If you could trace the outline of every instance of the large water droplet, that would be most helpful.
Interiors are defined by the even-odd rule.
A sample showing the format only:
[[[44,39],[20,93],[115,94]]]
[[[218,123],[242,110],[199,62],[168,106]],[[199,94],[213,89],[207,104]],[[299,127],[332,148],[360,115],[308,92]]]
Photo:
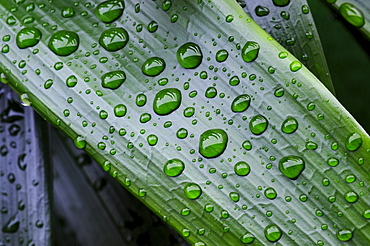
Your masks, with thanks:
[[[352,4],[350,3],[343,3],[339,8],[339,10],[344,19],[345,19],[351,24],[356,27],[360,27],[364,26],[365,22],[365,20],[363,12],[358,8]]]
[[[353,203],[357,201],[358,199],[359,198],[357,193],[353,191],[348,191],[350,192],[347,192],[344,196],[347,201],[351,203]]]
[[[7,222],[6,222],[2,228],[2,231],[6,233],[14,233],[18,231],[20,223],[19,219],[18,219],[16,214],[12,216],[11,216]]]
[[[36,45],[37,45],[40,40],[42,36],[42,34],[40,30],[36,28],[24,28],[17,33],[16,39],[16,43],[18,47],[22,49],[35,46]]]
[[[298,128],[298,122],[295,118],[291,117],[289,117],[282,123],[281,130],[285,133],[290,134],[295,132]]]
[[[284,174],[287,177],[291,179],[297,179],[300,174],[302,173],[305,168],[305,163],[303,159],[297,156],[285,156],[287,157],[283,157],[279,162],[279,169],[283,175]]]
[[[252,118],[249,124],[249,127],[252,133],[256,135],[259,135],[266,131],[266,130],[268,126],[268,121],[265,117],[261,115],[257,115]]]
[[[337,238],[341,241],[350,241],[348,240],[352,239],[353,235],[352,231],[348,229],[343,229],[339,230],[336,234]]]
[[[228,140],[228,136],[226,132],[224,130],[220,129],[213,129],[203,132],[200,137],[199,150],[200,154],[206,158],[214,158],[219,156],[225,151],[227,144]]]
[[[55,54],[62,56],[67,56],[71,54],[77,50],[79,46],[79,36],[74,32],[63,30],[57,32],[52,35],[49,41],[48,46]]]
[[[271,242],[276,242],[280,239],[282,235],[282,231],[281,231],[280,227],[275,224],[270,224],[265,228],[264,233],[267,240]]]
[[[201,187],[197,184],[193,183],[188,183],[184,188],[184,192],[187,198],[192,199],[196,199],[200,197],[202,193],[202,191]]]
[[[249,164],[243,161],[239,161],[241,162],[236,163],[234,167],[234,171],[237,175],[242,176],[247,176],[250,172],[250,168]]]
[[[245,94],[244,94],[236,97],[233,101],[231,105],[231,108],[233,112],[242,112],[246,110],[249,106],[250,104],[250,100],[251,100],[249,95]]]
[[[121,16],[124,10],[124,1],[122,0],[110,0],[101,3],[96,7],[95,12],[96,17],[97,17],[103,22],[108,23],[112,22],[117,19]]]
[[[122,28],[110,28],[112,29],[105,30],[101,35],[99,39],[99,42],[102,47],[108,51],[117,51],[125,47],[127,43],[129,40],[129,36],[126,30]]]
[[[145,75],[154,77],[160,74],[164,71],[166,65],[164,60],[162,58],[156,57],[151,57],[144,62],[141,69],[142,69],[142,71]]]
[[[183,171],[185,169],[185,165],[182,160],[176,159],[172,159],[168,161],[167,162],[164,167],[164,173],[169,176],[171,177],[175,177],[180,175]]]
[[[203,56],[202,52],[200,48],[197,44],[190,42],[188,42],[179,47],[177,51],[177,59],[179,63],[182,67],[187,69],[194,68],[198,67],[201,64]]]
[[[352,151],[356,151],[361,146],[363,141],[361,136],[357,133],[356,134],[355,132],[348,135],[345,141],[345,146],[347,150]]]
[[[178,89],[174,88],[169,88],[159,91],[154,98],[153,109],[158,115],[167,115],[179,108],[179,107],[181,103],[181,93]]]
[[[249,41],[243,46],[242,51],[242,59],[246,62],[251,62],[255,60],[258,56],[259,50],[260,50],[260,46],[257,42],[251,41]]]
[[[126,76],[124,72],[119,70],[117,71],[115,71],[109,72],[103,75],[101,79],[102,80],[101,85],[102,83],[102,87],[107,88],[113,90],[119,88],[126,79]]]

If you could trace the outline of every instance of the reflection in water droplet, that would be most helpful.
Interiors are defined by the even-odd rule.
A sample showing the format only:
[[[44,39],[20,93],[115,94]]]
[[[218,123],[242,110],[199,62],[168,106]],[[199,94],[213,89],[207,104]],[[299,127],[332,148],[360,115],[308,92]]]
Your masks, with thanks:
[[[205,131],[201,134],[200,138],[199,147],[199,151],[202,156],[206,158],[214,158],[219,156],[225,151],[227,144],[228,140],[228,136],[226,132],[224,130],[220,129],[213,129]]]
[[[126,77],[125,72],[118,70],[119,71],[115,71],[109,72],[107,73],[102,76],[101,81],[102,87],[107,88],[113,90],[119,88],[126,79]]]
[[[198,67],[201,64],[203,56],[202,52],[200,48],[197,44],[190,42],[188,42],[179,47],[177,51],[177,59],[179,63],[182,67],[187,69],[194,68]]]

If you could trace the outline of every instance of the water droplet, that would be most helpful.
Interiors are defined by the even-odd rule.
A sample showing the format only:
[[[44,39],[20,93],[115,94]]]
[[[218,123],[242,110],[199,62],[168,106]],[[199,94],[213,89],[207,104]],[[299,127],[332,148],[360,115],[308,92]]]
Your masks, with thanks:
[[[307,104],[307,108],[310,112],[311,111],[315,109],[315,104],[312,102],[311,102]]]
[[[244,94],[236,97],[233,101],[231,105],[231,110],[234,112],[243,112],[248,108],[250,104],[250,100],[251,100],[249,95],[245,94]]]
[[[195,108],[193,107],[187,107],[186,109],[185,107],[183,114],[185,117],[189,117],[193,116],[195,112]]]
[[[167,11],[171,8],[172,4],[171,0],[164,0],[162,4],[162,9],[165,11]]]
[[[260,17],[265,16],[267,16],[270,12],[270,10],[266,7],[259,5],[255,8],[255,11],[256,15]]]
[[[108,51],[117,51],[125,47],[129,40],[129,35],[127,31],[123,28],[110,28],[112,29],[105,30],[101,35],[99,39],[99,43],[102,47]]]
[[[242,236],[241,235],[240,241],[243,243],[248,244],[253,243],[255,239],[254,235],[248,232],[247,233]]]
[[[267,240],[271,242],[276,242],[280,239],[282,235],[282,231],[281,231],[280,227],[279,227],[275,224],[270,224],[265,228],[264,233]]]
[[[233,21],[234,20],[234,16],[232,15],[227,15],[225,19],[227,23],[229,23]]]
[[[202,191],[201,187],[197,184],[193,183],[188,183],[184,188],[184,192],[186,197],[190,199],[196,199],[200,197],[202,193]]]
[[[26,169],[27,165],[26,161],[25,163],[26,154],[24,152],[22,155],[21,153],[18,157],[17,163],[20,170],[24,171]]]
[[[80,149],[84,149],[86,146],[86,141],[82,136],[78,136],[74,139],[74,143],[76,147]]]
[[[227,60],[229,54],[227,50],[223,49],[218,51],[217,50],[216,57],[216,61],[219,62],[223,62]]]
[[[242,51],[242,59],[246,62],[251,62],[255,60],[258,56],[259,50],[260,50],[260,46],[257,42],[251,41],[249,41],[243,46]]]
[[[2,231],[6,233],[14,233],[18,231],[20,223],[19,219],[17,218],[17,214],[14,214],[14,215],[10,217],[8,221],[6,222],[2,228]]]
[[[99,4],[95,9],[95,16],[103,22],[108,23],[112,22],[117,19],[121,16],[124,10],[124,1],[120,0],[108,0],[110,1],[105,1]]]
[[[343,17],[345,19],[351,24],[356,27],[360,28],[360,27],[364,26],[365,22],[365,20],[363,12],[358,8],[352,4],[350,3],[344,3],[340,5],[339,10],[340,13]]]
[[[177,51],[177,58],[178,62],[182,67],[187,69],[194,68],[198,67],[201,64],[203,56],[202,52],[200,48],[197,44],[190,42],[188,42],[179,47]]]
[[[230,78],[229,83],[231,86],[235,86],[239,84],[240,82],[240,80],[238,76],[234,76]]]
[[[370,219],[370,209],[368,209],[363,212],[363,217],[366,219]]]
[[[125,116],[127,111],[127,107],[126,106],[122,104],[119,104],[115,106],[114,109],[114,113],[116,117],[121,117]]]
[[[290,2],[290,0],[273,0],[274,5],[279,7],[283,7],[288,5]]]
[[[312,150],[316,150],[318,146],[317,145],[317,144],[311,141],[308,141],[305,146],[306,148]]]
[[[295,132],[298,128],[298,121],[296,119],[292,117],[288,117],[282,124],[281,129],[284,133],[290,134]]]
[[[352,183],[356,180],[356,176],[352,174],[350,174],[345,177],[345,181],[348,183]]]
[[[158,84],[162,86],[166,85],[168,83],[168,79],[166,78],[162,78],[158,80]]]
[[[146,123],[151,120],[151,115],[148,113],[144,113],[140,116],[140,120],[138,120],[142,123]]]
[[[24,106],[31,106],[32,103],[27,93],[24,93],[20,95],[21,104]]]
[[[188,208],[185,208],[181,210],[181,215],[186,216],[190,214],[191,212],[192,211]]]
[[[125,72],[118,70],[116,71],[108,72],[101,77],[101,81],[102,87],[114,90],[118,88],[123,84],[126,79],[126,75]]]
[[[181,93],[178,89],[174,88],[170,88],[159,91],[154,98],[153,109],[158,115],[167,115],[178,109],[181,103]]]
[[[354,132],[354,133],[349,134],[346,139],[345,144],[346,149],[350,151],[356,151],[361,146],[363,141],[361,136],[357,133]]]
[[[302,68],[302,63],[298,61],[293,61],[290,65],[290,69],[292,72],[296,72]]]
[[[274,95],[277,97],[282,97],[284,94],[284,89],[282,88],[278,88],[274,91]]]
[[[76,76],[74,75],[69,76],[66,80],[66,84],[68,87],[72,87],[76,86],[76,85],[78,81]]]
[[[250,172],[250,168],[249,164],[243,161],[239,161],[241,162],[236,163],[234,167],[234,171],[237,175],[242,176],[247,176]]]
[[[242,147],[246,150],[251,150],[252,149],[252,145],[250,141],[249,140],[245,140],[242,144]]]
[[[287,157],[283,157],[279,162],[279,169],[283,175],[284,174],[287,177],[291,179],[297,179],[300,174],[302,173],[305,168],[305,163],[303,159],[297,156],[285,156]]]
[[[147,29],[150,33],[153,33],[157,31],[158,27],[158,23],[156,21],[152,21],[148,24]]]
[[[151,57],[144,62],[141,69],[142,69],[142,71],[145,75],[154,77],[162,73],[164,70],[166,66],[165,62],[162,58],[156,57]]]
[[[64,56],[67,56],[71,54],[77,50],[79,46],[79,36],[74,32],[63,30],[57,32],[52,35],[49,41],[48,46],[52,52],[53,51],[56,55]]]
[[[44,86],[45,89],[49,89],[53,84],[54,81],[51,79],[49,79],[45,81]]]
[[[258,116],[255,116],[250,120],[249,127],[252,133],[256,135],[259,135],[266,131],[266,130],[268,126],[268,121],[265,117],[261,115],[256,115]]]
[[[357,193],[353,191],[348,191],[350,192],[347,192],[344,196],[347,201],[351,203],[353,203],[357,201],[358,199],[359,198]]]
[[[264,191],[264,195],[269,199],[272,200],[276,198],[277,194],[276,190],[274,188],[270,187],[268,188]]]
[[[234,192],[230,192],[229,195],[230,199],[235,202],[238,202],[240,198],[240,195],[238,193]]]
[[[329,158],[328,157],[327,163],[328,165],[334,167],[338,165],[339,164],[339,160],[333,157]]]
[[[67,7],[63,8],[61,13],[62,17],[67,18],[69,18],[75,15],[75,11],[74,10],[72,7]]]
[[[213,129],[205,131],[201,134],[200,138],[199,147],[199,151],[202,156],[206,158],[214,158],[219,156],[225,151],[227,144],[228,140],[228,136],[226,132],[224,130],[220,129]]]
[[[283,51],[279,53],[278,56],[280,59],[285,59],[288,55],[288,53],[284,51]]]
[[[138,94],[136,98],[136,105],[140,107],[144,106],[146,104],[147,98],[145,94]]]
[[[154,146],[156,145],[158,141],[158,137],[156,135],[152,134],[150,134],[149,136],[148,134],[147,141],[150,146]]]
[[[214,87],[208,87],[205,93],[205,96],[208,98],[213,98],[217,96],[217,89]]]
[[[339,230],[336,234],[337,238],[341,241],[350,241],[348,240],[352,239],[353,235],[352,231],[348,229],[343,229]]]
[[[42,36],[42,34],[40,30],[36,28],[24,28],[17,33],[16,39],[16,43],[18,47],[22,49],[35,46],[36,45],[37,45],[40,40]]]

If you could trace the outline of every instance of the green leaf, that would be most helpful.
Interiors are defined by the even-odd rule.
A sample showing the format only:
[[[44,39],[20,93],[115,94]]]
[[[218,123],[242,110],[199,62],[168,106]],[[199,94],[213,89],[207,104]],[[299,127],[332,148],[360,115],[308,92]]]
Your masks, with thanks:
[[[235,1],[172,1],[172,7],[166,3],[125,1],[125,8],[121,17],[111,24],[103,24],[94,14],[98,2],[75,5],[71,3],[42,1],[32,12],[26,3],[20,3],[15,11],[12,3],[1,3],[2,33],[11,37],[11,41],[3,41],[2,47],[9,46],[9,51],[2,56],[0,67],[9,79],[9,83],[21,96],[24,102],[31,105],[46,118],[68,134],[79,148],[83,148],[100,163],[102,167],[190,242],[196,245],[236,245],[253,241],[257,245],[276,241],[283,245],[337,244],[350,238],[352,244],[359,245],[369,242],[370,228],[366,212],[369,208],[368,167],[370,151],[370,139],[368,135],[317,78],[292,55],[278,55],[287,51],[250,19]],[[59,56],[49,50],[50,36],[60,30],[76,33],[79,37],[79,47],[73,54]],[[114,27],[123,27],[130,37],[127,45],[120,50],[112,52],[100,47],[98,41],[102,32]],[[36,46],[19,49],[13,39],[22,28],[20,22],[40,30],[43,36]],[[125,72],[125,79],[118,89],[103,88],[102,81],[105,74],[117,71]],[[164,60],[166,68],[156,70],[157,76],[142,72],[143,64],[154,56]],[[165,174],[164,166],[173,159],[181,160],[186,168],[177,176],[172,177]],[[230,108],[235,98],[245,94],[251,98],[250,105],[241,113]],[[345,144],[353,135],[362,139],[361,145],[354,151],[346,149]],[[60,17],[65,7],[73,7],[76,14],[71,19]],[[77,84],[69,87],[66,82],[72,76],[76,76]],[[68,49],[76,46],[76,37],[72,43],[63,43]],[[125,105],[125,114],[115,114],[121,105]],[[34,17],[33,23],[24,23],[28,16]],[[243,170],[239,176],[239,168],[245,169],[249,166],[250,172]],[[217,61],[217,54],[223,54],[221,61]],[[50,16],[47,21],[38,16]],[[160,67],[164,64],[158,62],[153,66]],[[15,21],[6,21],[12,15]]]
[[[318,77],[330,91],[334,93],[334,88],[326,61],[325,56],[314,20],[307,2],[307,0],[296,0],[285,6],[274,5],[273,1],[269,0],[258,1],[248,0],[240,0],[239,3],[247,13],[251,16],[253,20],[267,32],[276,40],[296,57]]]
[[[31,108],[25,108],[20,104],[16,94],[7,86],[0,84],[0,177],[1,190],[0,244],[19,245],[30,245],[51,244],[51,187],[50,183],[51,177],[48,148],[47,125]],[[6,78],[2,77],[1,80],[6,83]]]

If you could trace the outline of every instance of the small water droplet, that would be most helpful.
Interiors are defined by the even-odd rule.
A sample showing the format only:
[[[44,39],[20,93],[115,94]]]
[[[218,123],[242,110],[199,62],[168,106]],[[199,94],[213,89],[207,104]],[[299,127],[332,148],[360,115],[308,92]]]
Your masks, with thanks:
[[[216,61],[218,62],[222,62],[226,61],[229,55],[228,51],[224,49],[217,51],[216,56]]]
[[[292,117],[288,117],[282,124],[281,129],[284,133],[290,134],[295,132],[298,128],[298,121],[296,119]]]
[[[76,76],[74,75],[69,76],[66,80],[66,84],[68,87],[72,87],[76,86],[76,85],[78,81]]]
[[[149,136],[148,134],[147,141],[150,146],[154,146],[156,145],[158,141],[158,137],[156,135],[152,134],[150,134]]]
[[[67,18],[73,17],[75,14],[75,10],[71,7],[66,7],[64,8],[63,8],[61,13],[62,17]]]
[[[165,61],[161,58],[157,57],[151,57],[144,62],[141,68],[142,71],[145,75],[153,77],[158,75],[162,73],[164,70],[166,66],[166,65]]]
[[[129,35],[127,31],[123,28],[110,28],[112,29],[105,30],[101,35],[99,39],[99,43],[102,47],[108,51],[117,51],[125,47],[129,40]]]
[[[200,197],[202,193],[202,189],[201,188],[198,184],[194,183],[190,183],[186,185],[185,184],[184,190],[185,196],[190,199],[196,199]]]
[[[254,235],[248,232],[247,233],[242,236],[241,235],[240,241],[243,243],[248,244],[253,243],[255,239]]]
[[[352,231],[348,229],[343,229],[339,230],[336,234],[337,238],[341,241],[348,241],[352,239],[353,235]]]
[[[235,202],[238,202],[240,198],[240,195],[236,192],[230,192],[229,195],[230,199]]]
[[[213,98],[217,96],[217,89],[214,87],[209,87],[206,89],[205,96],[208,98]]]
[[[290,0],[273,0],[273,4],[276,6],[281,7],[287,6],[290,2]]]
[[[348,191],[350,192],[347,192],[344,196],[347,201],[351,203],[352,203],[356,202],[359,198],[357,193],[353,191]]]
[[[339,160],[333,157],[327,159],[327,164],[330,166],[334,167],[338,165],[339,164]]]
[[[265,16],[267,16],[270,12],[269,8],[268,8],[264,6],[258,5],[255,9],[255,11],[256,15],[260,17]]]
[[[285,156],[287,157],[283,157],[279,162],[279,169],[283,175],[284,174],[287,177],[291,179],[297,179],[300,174],[302,173],[305,168],[305,164],[304,160],[300,157],[296,156]]]
[[[190,42],[188,42],[179,47],[177,51],[177,59],[180,65],[184,68],[189,69],[198,67],[201,64],[203,56],[202,52],[200,48],[197,44]]]
[[[359,134],[354,132],[348,135],[345,141],[345,146],[347,150],[351,151],[355,151],[359,148],[361,147],[363,141],[361,135],[359,135]]]
[[[290,69],[292,72],[296,72],[302,68],[302,63],[298,61],[293,61],[290,65]]]
[[[150,33],[153,33],[157,31],[158,27],[158,23],[156,21],[152,21],[148,24],[147,29]]]
[[[249,164],[243,161],[239,161],[241,162],[236,163],[234,167],[234,171],[237,175],[242,176],[247,176],[250,172],[250,168]]]
[[[14,215],[10,217],[8,221],[6,222],[2,228],[2,231],[6,233],[14,233],[18,231],[20,223],[19,219],[17,218],[17,214],[14,214]]]
[[[220,156],[225,150],[227,146],[228,139],[228,135],[227,134],[224,130],[220,129],[213,129],[205,131],[201,134],[200,138],[199,147],[199,151],[202,156],[206,158],[214,158]]]
[[[167,115],[178,109],[181,103],[181,93],[178,89],[174,88],[170,88],[159,91],[154,98],[153,109],[158,115]]]
[[[126,80],[126,76],[125,72],[118,70],[116,71],[108,72],[102,76],[101,81],[102,87],[114,90],[120,87],[125,80]]]
[[[120,0],[108,0],[110,1],[105,1],[99,4],[95,9],[95,14],[97,18],[106,23],[110,23],[119,18],[122,14],[124,10],[125,4],[124,6],[124,1]]]
[[[363,12],[358,8],[352,4],[350,3],[344,3],[340,5],[339,10],[340,13],[343,17],[346,20],[351,24],[356,27],[360,28],[360,27],[364,26],[365,22],[365,20]]]
[[[123,104],[119,104],[115,106],[114,109],[114,113],[116,117],[122,117],[126,115],[127,111],[127,107]]]
[[[282,231],[281,231],[280,227],[279,227],[275,224],[270,224],[264,229],[264,233],[267,240],[271,242],[276,242],[280,239],[282,235]]]
[[[164,0],[162,3],[162,9],[165,11],[167,11],[171,8],[172,4],[171,0]]]
[[[259,115],[255,116],[250,120],[249,127],[252,133],[256,135],[259,135],[266,131],[266,130],[268,126],[268,120],[262,115]]]
[[[269,199],[272,200],[276,198],[277,194],[276,190],[274,188],[270,187],[268,188],[264,191],[264,195]]]
[[[251,62],[255,60],[258,56],[260,48],[260,46],[257,42],[251,41],[249,41],[243,46],[242,51],[242,59],[246,62]]]

